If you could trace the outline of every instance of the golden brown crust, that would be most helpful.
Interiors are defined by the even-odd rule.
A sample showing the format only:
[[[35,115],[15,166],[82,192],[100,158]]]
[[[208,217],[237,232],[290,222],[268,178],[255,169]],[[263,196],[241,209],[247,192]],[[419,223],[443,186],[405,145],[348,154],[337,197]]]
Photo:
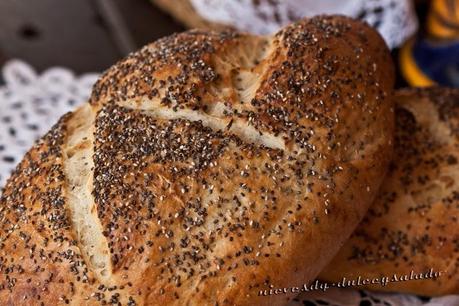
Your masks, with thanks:
[[[394,160],[389,173],[383,184],[379,195],[361,224],[350,239],[328,267],[319,276],[325,280],[336,282],[344,277],[348,279],[387,276],[392,279],[393,274],[410,276],[412,270],[416,274],[428,272],[431,268],[435,272],[444,271],[443,275],[436,279],[401,281],[384,286],[376,285],[369,288],[377,290],[407,292],[423,295],[435,296],[446,294],[459,293],[459,227],[458,223],[459,203],[458,191],[459,183],[458,173],[459,143],[459,89],[430,88],[428,89],[410,89],[399,91],[396,95],[396,134]]]
[[[69,115],[65,115],[51,130],[46,136],[30,150],[12,175],[1,198],[1,244],[0,255],[1,269],[0,300],[2,305],[20,305],[61,304],[74,296],[84,288],[91,277],[91,272],[86,269],[71,228],[72,224],[65,207],[64,176],[63,171],[61,147],[65,138],[65,124],[69,119]]]
[[[0,303],[12,295],[26,305],[59,301],[60,294],[71,304],[176,305],[283,305],[291,295],[258,296],[260,290],[303,283],[312,280],[348,237],[372,201],[388,163],[393,132],[392,100],[393,70],[387,48],[377,33],[367,26],[347,18],[321,16],[293,24],[272,37],[257,37],[231,32],[215,33],[192,31],[164,38],[133,54],[107,71],[94,87],[90,102],[68,117],[65,132],[59,133],[62,144],[55,147],[63,151],[63,176],[55,181],[63,187],[66,198],[62,203],[71,220],[65,233],[71,236],[81,271],[45,262],[39,266],[45,270],[56,269],[62,277],[48,280],[54,291],[41,294],[39,300],[30,287],[12,285],[0,292]],[[33,285],[39,280],[31,271],[5,270],[25,252],[23,245],[13,248],[14,242],[7,235],[0,250],[2,262],[2,285],[12,278],[21,284],[30,278]],[[26,198],[9,198],[10,193],[23,193],[17,180],[29,180],[21,171],[10,180],[1,203],[11,215],[11,207],[22,203],[26,209],[17,218],[41,223],[42,216],[29,214],[27,209],[39,209],[41,202],[31,202]],[[35,239],[37,234],[19,221],[16,228],[2,227],[18,236],[22,230]],[[32,256],[48,256],[51,249],[40,240]],[[85,219],[93,220],[93,225],[81,226]],[[87,282],[82,282],[82,271],[87,271]]]

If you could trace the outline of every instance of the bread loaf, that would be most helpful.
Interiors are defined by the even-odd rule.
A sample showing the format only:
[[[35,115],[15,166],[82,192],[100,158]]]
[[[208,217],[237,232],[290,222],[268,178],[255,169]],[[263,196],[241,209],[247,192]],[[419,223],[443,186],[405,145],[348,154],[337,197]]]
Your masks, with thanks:
[[[191,31],[164,38],[134,53],[108,70],[95,85],[90,102],[63,118],[26,156],[8,182],[1,200],[0,297],[1,305],[253,305],[284,305],[294,293],[260,296],[260,290],[303,283],[314,279],[353,231],[374,198],[390,160],[393,132],[393,107],[392,103],[393,69],[389,53],[379,35],[368,26],[344,17],[321,17],[301,21],[287,27],[271,38],[228,32]]]
[[[379,195],[361,224],[333,261],[320,275],[322,279],[337,283],[344,279],[348,280],[380,279],[387,277],[390,282],[386,285],[378,284],[363,286],[376,290],[406,292],[431,296],[459,293],[459,163],[459,89],[431,88],[429,89],[410,89],[399,91],[396,95],[396,123],[395,154],[388,176],[384,181]]]

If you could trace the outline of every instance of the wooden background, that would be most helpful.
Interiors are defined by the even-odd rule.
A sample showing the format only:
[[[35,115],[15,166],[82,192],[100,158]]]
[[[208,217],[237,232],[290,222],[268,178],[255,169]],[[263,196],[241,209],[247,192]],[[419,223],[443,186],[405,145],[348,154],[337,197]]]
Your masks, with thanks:
[[[51,66],[66,66],[78,73],[85,72],[100,72],[107,68],[130,52],[149,42],[174,32],[182,31],[183,27],[177,23],[171,18],[145,0],[0,0],[0,67],[7,59],[16,58],[26,61],[40,71]]]

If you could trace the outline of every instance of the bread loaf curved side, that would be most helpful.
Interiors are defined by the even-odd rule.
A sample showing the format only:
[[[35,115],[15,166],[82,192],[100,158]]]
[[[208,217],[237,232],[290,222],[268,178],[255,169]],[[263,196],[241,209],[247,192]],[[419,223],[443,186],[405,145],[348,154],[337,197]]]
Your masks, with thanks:
[[[345,278],[349,280],[358,278],[381,279],[387,276],[389,283],[385,285],[378,284],[365,287],[376,290],[402,292],[428,296],[435,296],[459,293],[459,232],[458,219],[459,157],[459,89],[437,88],[399,90],[394,97],[396,103],[396,132],[394,160],[374,204],[370,207],[369,211],[350,239],[334,259],[320,275],[323,280],[337,282]]]

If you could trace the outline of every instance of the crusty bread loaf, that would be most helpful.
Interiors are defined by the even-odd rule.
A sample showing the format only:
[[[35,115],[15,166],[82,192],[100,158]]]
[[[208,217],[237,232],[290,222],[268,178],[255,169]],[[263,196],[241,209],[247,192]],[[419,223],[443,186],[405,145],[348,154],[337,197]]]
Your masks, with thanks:
[[[322,279],[333,282],[338,282],[344,278],[351,280],[386,277],[392,279],[394,274],[400,279],[408,274],[408,281],[391,282],[386,287],[379,284],[365,287],[380,290],[405,292],[433,296],[455,293],[459,293],[459,175],[459,89],[431,88],[429,89],[411,89],[399,91],[396,95],[396,130],[394,159],[388,175],[383,184],[379,195],[361,224],[333,261],[320,275]],[[421,273],[424,279],[416,280]]]
[[[192,31],[164,38],[136,52],[107,71],[95,85],[90,102],[62,119],[27,155],[7,184],[1,202],[1,305],[53,305],[57,304],[90,305],[108,304],[141,305],[283,305],[293,294],[259,296],[259,291],[275,286],[299,284],[314,279],[353,231],[373,199],[388,165],[393,137],[393,107],[392,103],[393,69],[389,53],[379,35],[368,26],[344,17],[321,16],[293,24],[271,37],[259,37],[231,32],[220,33]]]

